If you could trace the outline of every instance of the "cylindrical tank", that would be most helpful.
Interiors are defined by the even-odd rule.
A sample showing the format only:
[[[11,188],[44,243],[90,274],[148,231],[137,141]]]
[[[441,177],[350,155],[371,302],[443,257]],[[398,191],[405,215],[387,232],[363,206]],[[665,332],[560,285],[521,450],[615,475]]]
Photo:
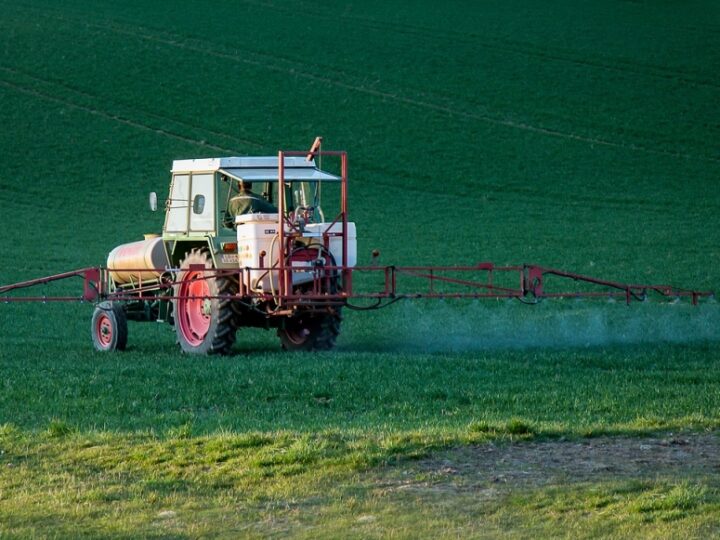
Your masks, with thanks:
[[[260,253],[265,251],[264,264],[266,268],[273,266],[277,263],[279,248],[276,244],[277,232],[278,214],[255,213],[257,214],[244,214],[236,216],[238,248],[239,267],[260,268]],[[251,287],[256,290],[270,291],[273,287],[277,289],[277,272],[262,270],[250,270]],[[270,282],[272,278],[273,282],[272,287]]]
[[[163,244],[162,238],[157,237],[121,245],[112,250],[108,256],[107,265],[111,276],[116,285],[146,281],[160,277],[163,269],[167,267],[168,263]]]

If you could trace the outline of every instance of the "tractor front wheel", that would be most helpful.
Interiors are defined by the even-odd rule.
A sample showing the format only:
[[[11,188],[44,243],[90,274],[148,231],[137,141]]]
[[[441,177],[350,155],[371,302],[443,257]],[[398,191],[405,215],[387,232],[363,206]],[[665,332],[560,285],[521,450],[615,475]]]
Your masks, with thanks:
[[[218,296],[233,296],[238,292],[234,281],[226,277],[219,277],[214,275],[212,260],[206,250],[192,249],[182,262],[174,288],[173,313],[178,343],[184,352],[198,354],[228,354],[234,342],[236,330],[234,323],[234,312],[231,306],[232,300],[228,298],[218,298]]]
[[[124,310],[120,304],[113,302],[103,302],[96,305],[93,315],[91,325],[91,333],[94,346],[96,350],[104,352],[118,350],[124,350],[126,346],[128,334],[127,318]]]

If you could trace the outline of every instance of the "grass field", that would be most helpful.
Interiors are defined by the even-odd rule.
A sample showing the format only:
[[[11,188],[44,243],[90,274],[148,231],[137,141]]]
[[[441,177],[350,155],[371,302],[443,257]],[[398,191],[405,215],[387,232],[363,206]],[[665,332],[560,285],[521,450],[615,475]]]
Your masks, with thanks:
[[[712,2],[664,3],[630,2],[404,2],[224,1],[91,3],[0,0],[0,222],[7,237],[0,267],[0,284],[103,263],[111,248],[160,229],[163,216],[146,211],[147,192],[166,193],[172,159],[226,155],[260,155],[307,147],[320,134],[329,148],[348,150],[350,158],[350,213],[358,228],[360,263],[377,247],[385,264],[537,263],[616,280],[718,289],[720,174],[720,8]],[[659,302],[632,305],[563,301],[526,306],[512,302],[403,303],[375,313],[347,313],[336,352],[284,355],[274,333],[243,329],[229,358],[193,358],[179,354],[171,327],[131,324],[128,352],[102,355],[91,350],[89,305],[0,305],[0,538],[51,537],[574,537],[710,537],[720,535],[720,306],[712,301],[697,307]]]

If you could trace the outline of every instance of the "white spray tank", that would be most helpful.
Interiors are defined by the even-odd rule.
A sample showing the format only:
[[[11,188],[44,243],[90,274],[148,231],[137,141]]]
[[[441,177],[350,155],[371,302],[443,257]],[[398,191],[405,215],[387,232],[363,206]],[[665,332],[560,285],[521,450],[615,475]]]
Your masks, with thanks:
[[[256,269],[261,267],[261,257],[263,268],[276,268],[281,250],[278,244],[278,214],[267,214],[257,213],[236,216],[237,238],[239,267],[244,268],[256,268],[250,271],[250,287],[256,291],[270,292],[278,289],[278,271]],[[303,235],[297,242],[307,245],[324,243],[324,235],[340,234],[342,230],[342,223],[314,223],[305,225]],[[293,272],[293,284],[299,284],[313,280],[313,274],[306,262],[290,261]],[[356,229],[354,223],[349,222],[347,228],[347,245],[348,257],[347,266],[354,267],[357,260]],[[341,236],[329,236],[329,249],[336,266],[344,266]]]

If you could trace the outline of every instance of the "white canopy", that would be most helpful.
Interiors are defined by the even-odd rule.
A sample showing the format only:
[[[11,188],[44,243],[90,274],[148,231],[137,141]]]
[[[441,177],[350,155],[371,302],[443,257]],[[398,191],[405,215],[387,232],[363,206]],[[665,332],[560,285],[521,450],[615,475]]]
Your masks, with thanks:
[[[177,160],[173,162],[172,173],[195,172],[213,172],[218,171],[232,178],[249,182],[260,181],[278,181],[278,156],[268,156],[266,157],[237,157],[215,158],[188,160]],[[316,166],[314,160],[308,161],[302,157],[286,157],[284,161],[284,178],[289,181],[341,181],[340,177],[320,170]]]

